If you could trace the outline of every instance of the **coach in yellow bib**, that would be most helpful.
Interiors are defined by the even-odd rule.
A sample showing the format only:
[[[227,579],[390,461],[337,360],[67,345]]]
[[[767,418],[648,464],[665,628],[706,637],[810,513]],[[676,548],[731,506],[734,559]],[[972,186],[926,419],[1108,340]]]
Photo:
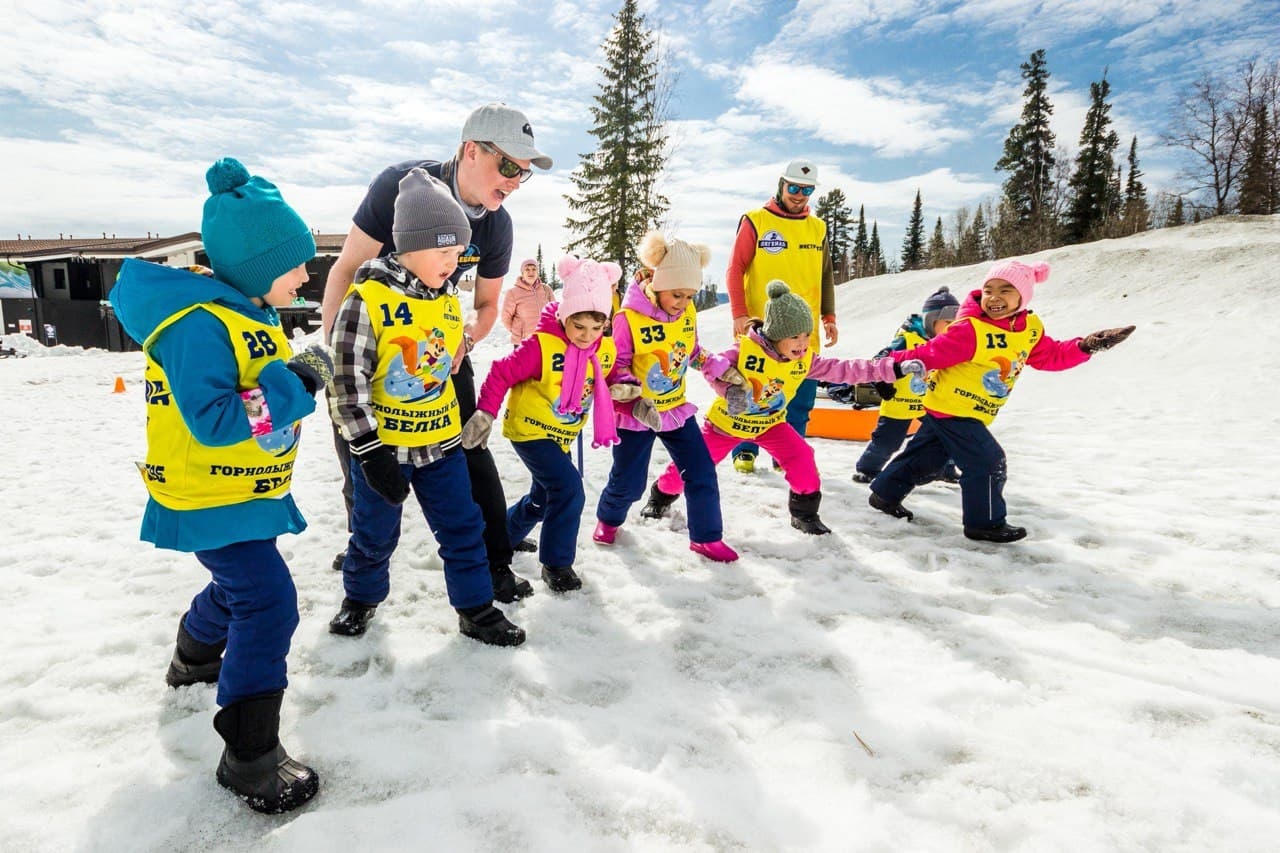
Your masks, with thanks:
[[[803,299],[813,313],[813,329],[822,328],[826,346],[834,345],[839,337],[834,314],[834,277],[824,221],[810,213],[809,203],[818,183],[817,166],[805,158],[791,161],[779,178],[775,195],[762,207],[744,214],[740,219],[731,258],[726,273],[726,286],[732,311],[735,335],[743,334],[751,317],[761,318],[767,300],[766,287],[774,279],[787,282],[793,293]],[[816,383],[806,379],[788,404],[786,420],[804,437],[816,393]],[[734,468],[743,473],[753,472],[758,447],[746,441],[733,450]]]

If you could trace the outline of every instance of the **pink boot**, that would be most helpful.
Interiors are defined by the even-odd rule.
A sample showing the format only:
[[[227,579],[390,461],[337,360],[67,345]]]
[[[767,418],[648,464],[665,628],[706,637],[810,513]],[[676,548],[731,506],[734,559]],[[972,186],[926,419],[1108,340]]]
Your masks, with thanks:
[[[711,560],[718,562],[733,562],[739,559],[738,554],[721,540],[710,543],[690,543],[690,550]]]
[[[598,543],[608,545],[614,544],[617,532],[619,528],[608,524],[599,520],[593,534],[593,540]]]

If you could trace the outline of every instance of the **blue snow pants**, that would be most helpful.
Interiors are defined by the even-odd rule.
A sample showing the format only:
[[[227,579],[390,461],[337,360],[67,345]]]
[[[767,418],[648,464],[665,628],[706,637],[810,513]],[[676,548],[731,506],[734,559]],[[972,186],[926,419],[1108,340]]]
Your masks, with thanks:
[[[570,456],[557,441],[550,439],[512,442],[513,448],[532,475],[531,491],[510,507],[507,516],[507,532],[511,542],[519,543],[541,522],[538,557],[543,565],[556,568],[573,566],[576,556],[577,538],[585,501],[584,487],[580,473],[574,466]]]

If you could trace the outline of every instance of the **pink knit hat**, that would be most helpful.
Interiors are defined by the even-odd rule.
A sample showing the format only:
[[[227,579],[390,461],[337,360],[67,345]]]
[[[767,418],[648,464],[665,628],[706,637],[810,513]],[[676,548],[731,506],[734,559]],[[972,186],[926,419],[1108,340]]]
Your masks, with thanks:
[[[558,262],[558,272],[563,284],[556,316],[562,323],[573,314],[588,311],[598,312],[609,318],[613,307],[613,287],[621,276],[621,266],[612,262],[599,262],[589,259],[581,259],[573,255],[567,255]]]
[[[1021,300],[1018,310],[1025,310],[1032,298],[1035,284],[1041,283],[1047,280],[1051,268],[1046,262],[1037,262],[1030,265],[1011,259],[996,263],[987,273],[983,281],[983,285],[992,280],[998,279],[1006,281],[1013,285],[1018,292]]]
[[[520,262],[520,267],[522,270],[524,266],[528,265],[532,265],[537,266],[537,261],[533,258],[527,258]]]

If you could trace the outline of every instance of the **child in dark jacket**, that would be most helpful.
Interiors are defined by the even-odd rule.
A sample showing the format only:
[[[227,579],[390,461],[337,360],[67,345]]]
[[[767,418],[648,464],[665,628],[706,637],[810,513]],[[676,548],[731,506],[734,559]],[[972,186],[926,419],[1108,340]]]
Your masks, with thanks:
[[[910,521],[914,515],[900,504],[918,482],[925,482],[951,457],[960,468],[964,534],[969,539],[996,542],[1013,542],[1026,536],[1026,529],[1007,524],[1003,487],[1007,477],[1005,454],[988,429],[1026,366],[1049,371],[1067,370],[1089,360],[1092,354],[1108,349],[1125,340],[1136,327],[1110,329],[1062,342],[1049,338],[1039,317],[1027,309],[1036,285],[1048,279],[1049,265],[1043,262],[1030,265],[1012,259],[995,264],[988,272],[980,289],[971,293],[946,333],[913,350],[892,353],[894,360],[917,359],[932,373],[923,402],[925,413],[921,427],[901,452],[871,484],[870,505],[880,511]]]
[[[618,264],[566,256],[557,266],[563,285],[560,301],[546,305],[535,334],[509,355],[493,363],[479,393],[476,410],[463,429],[463,447],[486,447],[493,422],[504,399],[509,395],[502,431],[532,476],[531,491],[508,509],[507,526],[510,542],[519,543],[541,522],[539,549],[543,579],[554,593],[579,589],[583,583],[575,571],[576,543],[585,497],[582,478],[569,457],[569,447],[583,429],[592,409],[595,415],[593,448],[617,443],[611,402],[605,383],[617,354],[612,339],[603,336],[612,308],[614,285],[622,275]]]
[[[404,502],[412,491],[439,546],[449,601],[457,612],[461,634],[491,645],[518,646],[526,637],[494,604],[495,588],[485,549],[482,513],[472,497],[467,464],[462,450],[459,404],[451,376],[465,348],[462,312],[451,277],[472,234],[468,218],[444,183],[417,167],[402,177],[394,207],[393,238],[396,251],[362,264],[338,312],[331,336],[336,362],[330,400],[331,414],[358,465],[351,465],[353,492],[351,535],[342,565],[345,598],[330,625],[331,634],[361,636],[390,589],[389,561],[398,543]]]
[[[870,483],[880,472],[889,458],[898,451],[906,437],[912,421],[924,414],[922,399],[927,385],[922,377],[910,374],[893,383],[891,396],[882,395],[877,423],[868,445],[855,464],[855,472],[852,477],[855,482]],[[895,337],[876,357],[882,357],[898,351],[910,351],[941,334],[956,317],[959,302],[944,285],[926,299],[919,314],[913,314],[904,321]],[[958,475],[953,462],[947,460],[937,478],[949,482],[958,482]]]
[[[745,385],[742,375],[725,358],[705,352],[698,343],[696,313],[692,300],[702,285],[702,271],[710,257],[710,248],[649,232],[638,247],[638,256],[644,268],[626,293],[621,310],[613,320],[613,339],[619,354],[610,380],[621,440],[613,449],[613,465],[596,510],[598,522],[592,539],[601,544],[612,545],[631,505],[643,495],[654,439],[660,440],[681,472],[687,488],[688,528],[692,551],[718,562],[732,562],[739,557],[724,541],[719,491],[713,463],[694,417],[697,408],[685,399],[685,377],[690,367],[701,370],[706,377]],[[664,493],[655,484],[641,516],[661,518],[678,495]]]
[[[711,383],[720,396],[710,408],[702,432],[713,462],[718,463],[746,438],[765,448],[781,464],[790,488],[789,505],[792,526],[806,534],[821,535],[831,532],[818,516],[821,483],[812,447],[785,419],[787,402],[805,378],[839,383],[892,382],[906,370],[924,371],[918,361],[896,366],[893,360],[830,359],[815,355],[809,344],[814,321],[811,309],[781,281],[768,283],[764,322],[753,320],[734,346],[721,355],[746,379],[746,387],[720,379]],[[679,468],[672,463],[656,483],[657,492],[677,496],[684,486]]]
[[[316,408],[313,396],[332,376],[332,361],[323,348],[313,347],[294,357],[275,308],[290,304],[308,277],[304,264],[316,254],[312,233],[270,182],[250,174],[238,161],[228,158],[214,163],[205,176],[211,195],[204,207],[202,238],[214,277],[128,259],[108,297],[127,333],[141,343],[146,360],[148,456],[140,467],[149,493],[141,537],[159,547],[192,553],[213,577],[179,621],[176,648],[165,680],[173,687],[218,682],[215,728],[225,743],[216,778],[259,812],[276,813],[295,809],[318,791],[318,774],[290,757],[278,740],[280,711],[286,685],[286,658],[298,619],[296,592],[290,573],[275,544],[280,533],[300,533],[306,525],[289,492],[302,419]]]

